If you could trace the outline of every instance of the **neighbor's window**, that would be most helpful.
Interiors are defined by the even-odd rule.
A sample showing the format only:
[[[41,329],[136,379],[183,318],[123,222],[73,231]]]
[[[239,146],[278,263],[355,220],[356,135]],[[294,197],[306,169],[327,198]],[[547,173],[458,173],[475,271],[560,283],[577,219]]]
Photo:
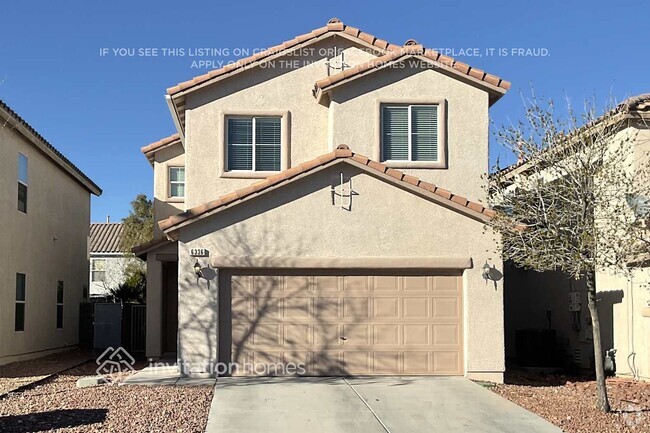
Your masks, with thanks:
[[[439,156],[438,117],[438,105],[383,105],[381,109],[381,129],[382,133],[381,148],[381,161],[437,161]]]
[[[19,152],[18,161],[18,210],[22,212],[26,213],[27,209],[28,169],[28,160],[26,156]]]
[[[280,171],[281,167],[281,117],[226,117],[227,170],[262,171]]]
[[[25,316],[26,284],[26,275],[21,273],[16,273],[16,283],[15,306],[15,331],[24,331],[25,327]]]
[[[64,282],[59,280],[57,284],[56,301],[56,329],[63,329],[63,318],[64,296]]]
[[[103,259],[93,259],[91,263],[91,282],[105,282],[105,271],[106,261]]]
[[[185,192],[185,171],[184,167],[169,167],[169,198],[184,198]]]

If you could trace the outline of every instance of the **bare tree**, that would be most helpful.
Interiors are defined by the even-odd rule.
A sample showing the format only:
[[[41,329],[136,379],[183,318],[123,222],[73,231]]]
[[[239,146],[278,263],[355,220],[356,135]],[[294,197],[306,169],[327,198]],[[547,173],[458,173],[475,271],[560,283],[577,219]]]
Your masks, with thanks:
[[[566,111],[558,115],[552,101],[540,101],[534,95],[525,102],[525,117],[517,123],[500,128],[496,135],[498,143],[515,153],[519,161],[516,167],[498,171],[488,179],[488,197],[497,214],[490,224],[501,236],[500,248],[504,260],[510,260],[517,266],[538,271],[559,270],[576,279],[585,278],[588,295],[588,306],[592,323],[597,385],[597,407],[605,412],[610,411],[603,365],[604,361],[595,282],[596,272],[607,272],[629,276],[638,262],[637,258],[648,251],[648,233],[645,220],[648,216],[650,193],[647,158],[637,139],[637,128],[642,121],[634,116],[624,104],[605,110],[600,116],[593,101],[586,101],[583,113],[578,115],[568,102]]]

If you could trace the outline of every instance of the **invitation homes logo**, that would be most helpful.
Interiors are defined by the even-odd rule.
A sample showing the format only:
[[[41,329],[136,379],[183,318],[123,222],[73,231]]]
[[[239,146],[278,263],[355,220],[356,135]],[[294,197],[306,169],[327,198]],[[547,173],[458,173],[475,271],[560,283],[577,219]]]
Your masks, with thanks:
[[[177,364],[180,372],[185,375],[202,374],[208,374],[212,376],[251,375],[265,376],[286,375],[305,375],[307,371],[305,363],[261,362],[209,362],[205,363],[199,362],[191,362],[179,360]],[[152,362],[148,365],[150,370],[169,368],[169,364],[162,362]]]

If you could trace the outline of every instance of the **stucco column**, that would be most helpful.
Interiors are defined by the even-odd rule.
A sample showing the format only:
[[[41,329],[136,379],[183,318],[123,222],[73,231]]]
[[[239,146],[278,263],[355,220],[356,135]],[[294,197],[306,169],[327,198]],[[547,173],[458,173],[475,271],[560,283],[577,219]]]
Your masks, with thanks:
[[[146,320],[147,333],[146,344],[146,357],[156,358],[160,357],[162,353],[162,298],[162,263],[155,258],[155,253],[149,253],[147,257],[147,265]]]
[[[179,299],[178,350],[178,355],[181,365],[181,374],[189,376],[202,376],[213,373],[214,366],[217,361],[217,283],[216,272],[209,267],[209,258],[195,258],[190,256],[187,245],[179,240],[178,247],[179,265],[178,274]],[[194,264],[198,261],[203,270],[203,277],[197,277],[194,270]]]

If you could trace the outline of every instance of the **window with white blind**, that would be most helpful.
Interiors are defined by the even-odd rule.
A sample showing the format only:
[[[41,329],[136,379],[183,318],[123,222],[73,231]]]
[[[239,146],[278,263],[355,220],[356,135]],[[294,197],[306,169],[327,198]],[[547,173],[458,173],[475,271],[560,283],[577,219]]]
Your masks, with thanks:
[[[169,198],[184,198],[185,192],[185,171],[184,167],[169,167]]]
[[[434,104],[428,105],[385,104],[381,106],[381,161],[425,161],[434,162],[440,160],[439,137],[439,106]]]
[[[278,116],[252,116],[248,117],[240,116],[228,116],[226,120],[226,131],[227,171],[281,171],[282,131],[282,118]]]

